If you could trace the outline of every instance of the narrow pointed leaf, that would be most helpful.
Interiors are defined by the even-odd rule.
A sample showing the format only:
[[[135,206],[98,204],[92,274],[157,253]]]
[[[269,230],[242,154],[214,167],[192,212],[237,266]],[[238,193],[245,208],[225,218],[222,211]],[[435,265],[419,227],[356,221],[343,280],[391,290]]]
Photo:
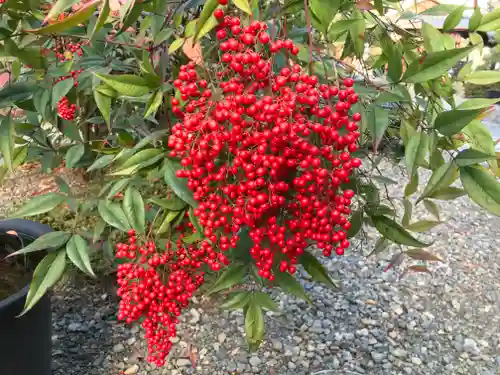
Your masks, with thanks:
[[[266,310],[271,311],[277,312],[280,311],[280,310],[276,304],[267,293],[258,291],[259,292],[254,292],[253,297],[254,301],[261,307]]]
[[[425,220],[421,220],[410,224],[405,228],[410,231],[418,233],[426,232],[435,227],[443,223],[440,221]]]
[[[140,234],[144,233],[145,229],[145,222],[146,218],[145,213],[144,202],[140,193],[136,188],[129,187],[125,193],[123,204],[123,209],[128,221],[132,228],[136,230],[136,232]]]
[[[86,5],[76,12],[67,17],[66,17],[61,20],[47,26],[37,29],[26,30],[26,32],[36,34],[47,34],[60,33],[65,31],[71,28],[81,24],[88,20],[89,18],[97,8],[98,0],[94,0],[93,2]]]
[[[73,168],[83,156],[85,152],[85,149],[84,144],[80,143],[80,144],[75,145],[68,149],[68,150],[65,157],[66,165],[67,168]]]
[[[108,128],[108,131],[111,131],[111,109],[112,99],[110,96],[104,95],[101,91],[97,90],[94,90],[94,99],[101,114],[105,121]]]
[[[460,177],[464,189],[472,200],[473,201],[488,211],[500,216],[500,184],[497,179],[491,176],[483,170],[477,167],[462,167],[460,170]]]
[[[424,162],[428,149],[428,139],[427,134],[422,132],[418,132],[418,133],[410,137],[408,144],[405,149],[405,158],[409,176],[411,176],[415,173],[416,169]]]
[[[207,0],[204,5],[199,18],[196,24],[195,31],[193,37],[193,42],[197,42],[196,41],[200,32],[204,26],[205,24],[213,14],[215,10],[219,5],[218,1],[216,0]]]
[[[431,253],[422,249],[410,249],[406,251],[405,250],[405,254],[412,258],[417,260],[428,261],[438,261],[442,262],[442,259],[438,256]]]
[[[429,198],[441,200],[453,200],[464,195],[466,195],[466,192],[462,189],[454,187],[449,186],[441,189],[437,189],[427,196]]]
[[[252,10],[251,10],[249,5],[248,0],[233,0],[233,4],[241,10],[246,13],[250,15],[252,15]]]
[[[90,36],[90,40],[93,40],[94,37],[104,25],[110,14],[110,0],[102,0],[102,4],[97,21]]]
[[[151,198],[148,201],[166,210],[170,210],[177,211],[181,210],[186,207],[186,202],[185,202],[180,199],[176,197],[173,197],[169,199]]]
[[[408,67],[407,72],[403,78],[404,82],[415,83],[425,82],[438,77],[444,74],[472,51],[476,46],[467,46],[469,47],[443,51],[433,52],[424,57],[422,62],[421,58],[415,61]]]
[[[394,242],[399,244],[417,247],[425,247],[429,245],[413,237],[410,233],[397,223],[393,220],[385,216],[371,216],[372,220],[377,230],[386,238]]]
[[[246,291],[240,291],[242,292],[237,292],[230,294],[230,296],[225,302],[220,305],[220,308],[225,310],[240,309],[244,308],[247,304],[249,301],[250,297],[250,293]]]
[[[54,232],[50,232],[43,235],[34,240],[34,241],[22,249],[8,255],[9,257],[18,255],[23,254],[27,254],[33,252],[54,248],[56,249],[62,246],[70,239],[71,235],[70,233],[59,231]]]
[[[248,307],[245,314],[245,320],[244,325],[246,337],[247,341],[251,347],[260,345],[264,335],[264,318],[262,309],[256,302],[252,297]]]
[[[462,167],[480,163],[489,160],[496,159],[496,155],[488,154],[481,151],[470,148],[459,153],[455,159],[455,163],[460,167]]]
[[[156,112],[161,105],[163,100],[163,93],[160,91],[156,91],[156,92],[152,94],[146,106],[146,110],[144,115],[144,119],[145,118],[152,114]]]
[[[465,77],[465,81],[477,85],[488,85],[500,82],[500,71],[480,70],[482,71],[477,71],[473,72]]]
[[[284,292],[288,293],[297,297],[309,303],[312,303],[309,297],[300,283],[291,275],[287,272],[283,272],[277,271],[275,274],[275,281]]]
[[[56,193],[50,193],[43,195],[39,196],[32,199],[9,217],[16,218],[20,218],[29,216],[33,216],[45,213],[52,210],[57,206],[65,201],[66,197],[63,196]]]
[[[92,269],[89,254],[89,248],[87,243],[85,239],[79,235],[73,235],[66,245],[66,252],[69,258],[73,263],[77,267],[82,271],[88,275],[95,276],[95,275]]]
[[[451,136],[458,133],[466,126],[474,120],[484,109],[472,109],[470,110],[455,110],[447,111],[439,113],[434,122],[434,127],[442,134],[447,136]]]
[[[436,170],[432,174],[421,196],[418,198],[417,203],[424,198],[432,195],[436,191],[440,190],[449,186],[453,181],[457,168],[456,164],[453,162],[449,162],[444,164]]]
[[[131,229],[126,216],[119,204],[113,203],[106,200],[101,200],[98,205],[98,212],[102,219],[112,226],[123,231],[127,231]]]
[[[114,159],[114,155],[103,155],[94,162],[87,170],[87,172],[90,172],[95,170],[102,169],[106,167],[111,164]]]
[[[125,74],[123,75],[111,75],[105,74],[95,73],[95,75],[108,85],[119,93],[126,96],[135,97],[139,97],[147,94],[151,90],[147,82],[144,78],[134,75]]]
[[[440,220],[440,215],[438,206],[433,202],[427,199],[424,199],[423,204],[424,202],[424,207],[438,220]]]
[[[220,276],[207,294],[208,295],[215,293],[241,283],[243,282],[246,274],[246,267],[242,265],[238,264],[233,264],[222,272]]]
[[[487,32],[496,30],[500,29],[500,8],[496,7],[493,11],[487,13],[482,17],[481,22],[479,26],[476,30],[478,31]]]
[[[21,316],[27,312],[44,296],[47,291],[57,283],[63,274],[66,266],[66,253],[64,249],[47,254],[37,266],[33,274],[33,276],[29,291],[26,299],[24,308],[20,315]]]
[[[194,207],[197,207],[198,203],[194,198],[193,193],[189,189],[187,185],[187,179],[183,178],[179,178],[175,175],[177,170],[181,169],[181,165],[168,159],[165,159],[165,172],[164,179],[168,186],[169,185],[177,196],[184,201]]]
[[[330,276],[328,272],[323,265],[319,262],[317,258],[309,252],[306,251],[300,256],[299,261],[310,276],[315,280],[321,282],[330,287],[336,289],[340,289],[340,280],[333,280]]]
[[[446,18],[443,25],[443,30],[447,31],[451,30],[457,26],[460,22],[462,19],[465,8],[464,6],[459,6],[451,12],[450,13]]]
[[[480,25],[483,17],[479,6],[475,6],[473,14],[469,19],[468,27],[470,31],[473,31],[477,29]]]

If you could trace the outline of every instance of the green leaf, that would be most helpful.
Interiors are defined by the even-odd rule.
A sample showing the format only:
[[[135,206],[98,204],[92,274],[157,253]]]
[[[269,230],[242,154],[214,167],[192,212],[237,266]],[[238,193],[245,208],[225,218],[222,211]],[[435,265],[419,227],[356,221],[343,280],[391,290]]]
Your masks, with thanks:
[[[365,34],[364,36],[366,26],[366,22],[360,12],[355,9],[351,17],[356,17],[357,21],[350,26],[349,31],[356,55],[360,58],[363,56],[365,45]]]
[[[13,170],[13,156],[15,148],[15,141],[14,124],[9,116],[3,119],[0,123],[0,149],[1,155],[10,172],[14,171]]]
[[[468,47],[444,51],[433,52],[425,56],[423,63],[418,57],[408,68],[407,72],[403,78],[404,82],[415,83],[425,82],[438,77],[444,74],[472,51],[476,46],[468,46]]]
[[[196,24],[195,32],[193,36],[193,43],[197,41],[199,33],[207,22],[219,5],[218,0],[207,0],[205,3],[201,12],[198,20]]]
[[[105,74],[95,73],[95,75],[108,85],[119,93],[126,96],[135,97],[139,97],[145,95],[150,92],[150,86],[149,88],[147,82],[144,78],[134,75],[125,74],[123,75],[111,75]]]
[[[312,302],[302,286],[294,277],[287,272],[283,272],[277,271],[275,274],[275,281],[284,292],[288,293],[297,297],[311,304]]]
[[[494,31],[500,29],[500,8],[496,7],[493,11],[489,12],[483,16],[480,25],[476,30],[479,31],[485,32]]]
[[[500,71],[479,70],[471,73],[465,77],[465,81],[477,85],[488,85],[500,82]]]
[[[468,29],[471,31],[475,31],[480,25],[483,17],[480,9],[477,5],[474,9],[473,15],[469,18]]]
[[[9,217],[16,218],[21,218],[29,216],[33,216],[45,213],[52,210],[57,206],[65,201],[67,197],[54,193],[50,193],[39,196],[32,199]]]
[[[458,133],[466,126],[474,120],[484,109],[473,109],[471,110],[452,110],[439,113],[436,118],[434,122],[434,127],[442,134],[447,136],[451,136]]]
[[[97,90],[94,90],[94,99],[97,106],[99,110],[107,125],[109,133],[111,130],[111,111],[112,99],[110,96],[104,95],[101,91]]]
[[[197,38],[200,39],[208,33],[217,26],[219,25],[219,21],[212,15],[203,26],[199,32]]]
[[[420,202],[423,198],[431,196],[435,192],[449,186],[453,182],[457,168],[456,164],[452,162],[449,162],[444,164],[436,170],[432,174],[421,196],[418,198],[416,203]]]
[[[460,168],[460,178],[464,189],[472,200],[473,201],[488,211],[496,215],[500,215],[500,184],[498,183],[496,178],[491,176],[483,170],[477,167],[471,167],[469,166]]]
[[[187,179],[183,178],[178,178],[176,175],[176,171],[182,168],[180,164],[172,161],[169,159],[165,159],[165,172],[164,179],[167,185],[169,185],[177,196],[184,201],[189,204],[193,207],[197,207],[198,203],[194,198],[193,194],[187,186]]]
[[[444,50],[443,36],[441,32],[429,23],[422,23],[422,32],[424,40],[424,47],[426,51],[431,52],[436,52]]]
[[[411,202],[407,199],[406,198],[403,200],[404,210],[404,214],[402,220],[402,226],[406,228],[409,224],[412,216],[413,207]]]
[[[472,71],[472,63],[470,62],[468,63],[467,63],[462,67],[457,76],[457,80],[462,81],[464,80],[466,76],[470,74]],[[468,108],[463,108],[466,109]]]
[[[252,10],[251,10],[249,5],[248,0],[234,0],[232,1],[235,6],[244,12],[250,15],[252,15]]]
[[[57,283],[63,274],[66,266],[66,253],[64,249],[59,250],[61,251],[48,253],[37,266],[33,274],[33,276],[29,291],[26,299],[24,308],[20,315],[21,316],[30,310],[43,296],[49,289]]]
[[[85,239],[79,235],[73,235],[66,245],[66,252],[69,258],[73,263],[76,266],[82,271],[87,274],[96,277],[92,269],[89,254],[89,248],[87,243]]]
[[[249,292],[245,291],[243,291],[239,292],[231,293],[229,298],[223,303],[219,306],[220,308],[225,310],[240,309],[245,307],[249,301],[251,296]]]
[[[129,183],[131,179],[129,178],[125,178],[127,179],[121,179],[117,181],[114,184],[110,191],[108,192],[107,197],[109,199],[113,197],[118,193],[122,191]],[[101,191],[98,196],[100,196],[106,191]]]
[[[440,221],[422,220],[409,224],[406,228],[410,231],[419,233],[424,232],[425,232],[443,223]]]
[[[194,214],[194,210],[193,207],[190,207],[188,212],[189,218],[193,226],[196,230],[196,232],[200,234],[201,235],[203,235],[203,229],[200,224],[197,218]]]
[[[460,104],[460,105],[456,108],[461,110],[468,109],[466,110],[477,109],[482,109],[487,108],[497,103],[498,99],[496,98],[492,99],[476,98],[472,98],[474,99],[469,99]]]
[[[104,25],[106,22],[110,13],[110,0],[102,0],[101,10],[100,10],[98,18],[96,23],[93,29],[89,39],[92,41],[94,37]]]
[[[102,169],[106,167],[111,164],[114,159],[114,155],[103,155],[103,156],[97,159],[96,160],[87,170],[87,172],[90,172],[95,170]]]
[[[156,112],[157,110],[161,105],[163,101],[163,93],[160,91],[155,91],[150,97],[146,106],[146,112],[145,110],[144,118],[146,118],[150,115]]]
[[[207,296],[212,294],[231,287],[235,285],[243,282],[247,271],[245,266],[240,264],[231,264],[227,269],[222,272],[220,276],[209,291],[208,290]]]
[[[126,169],[130,167],[142,165],[141,166],[151,165],[151,162],[155,162],[159,160],[158,158],[163,157],[164,151],[160,149],[151,148],[149,149],[142,150],[137,153],[129,158],[120,166],[120,170]]]
[[[50,20],[56,19],[60,14],[71,7],[75,4],[80,2],[80,0],[57,0],[50,9],[49,13],[47,15],[44,20],[44,24],[48,22]]]
[[[433,202],[425,198],[423,202],[425,207],[437,220],[440,220],[440,215],[438,206]]]
[[[101,238],[102,233],[103,233],[106,226],[106,224],[103,220],[99,218],[95,224],[94,223],[92,238],[92,242],[95,243]]]
[[[165,199],[155,198],[154,197],[149,199],[149,203],[150,202],[166,210],[179,211],[185,208],[186,206],[186,202],[185,202],[180,199],[176,197],[173,197],[169,199]]]
[[[141,234],[145,232],[145,222],[146,218],[145,211],[144,202],[140,193],[136,188],[129,187],[125,193],[123,204],[123,209],[126,216],[132,228],[136,230],[137,233]]]
[[[341,1],[335,0],[309,0],[309,6],[310,10],[319,22],[322,28],[321,32],[326,32],[330,24],[335,17],[341,5]]]
[[[410,181],[409,182],[405,187],[404,192],[404,196],[407,197],[411,196],[412,195],[417,191],[419,183],[419,176],[417,172],[410,177]]]
[[[489,160],[496,159],[496,155],[489,154],[470,148],[459,153],[455,159],[455,163],[460,167],[462,167],[480,163]]]
[[[52,108],[56,108],[57,105],[60,99],[67,95],[67,94],[71,89],[74,85],[74,81],[70,78],[71,79],[66,79],[58,82],[54,86],[52,90]]]
[[[465,8],[464,6],[459,6],[451,12],[450,13],[446,18],[443,25],[443,30],[448,31],[453,29],[459,24],[463,17],[463,15]]]
[[[362,209],[358,209],[352,213],[350,220],[351,226],[347,232],[347,238],[351,238],[355,236],[361,230],[363,221],[363,216],[364,212]]]
[[[333,21],[331,22],[328,28],[328,37],[330,41],[332,41],[337,40],[335,39],[339,37],[339,34],[342,34],[348,31],[352,25],[359,21],[356,19],[345,19],[347,20]]]
[[[373,149],[376,150],[388,127],[389,123],[388,110],[377,106],[373,106],[371,110],[367,115],[370,116],[369,124],[370,124],[369,129],[372,135],[373,139]]]
[[[408,173],[411,177],[415,173],[417,169],[425,160],[427,154],[428,148],[428,138],[426,133],[422,132],[418,132],[418,133],[410,137],[409,141],[405,149],[405,157]]]
[[[387,74],[389,78],[390,78],[392,82],[398,82],[400,79],[403,72],[402,55],[397,46],[391,46],[388,58],[388,67]]]
[[[247,342],[250,344],[251,349],[255,346],[259,346],[263,338],[264,334],[264,318],[262,309],[252,297],[251,299],[248,308],[245,313],[245,321],[244,325]]]
[[[441,200],[453,200],[466,194],[466,192],[462,189],[449,186],[451,187],[447,187],[440,189],[436,190],[432,193],[428,195],[429,198]]]
[[[388,247],[390,243],[388,239],[384,237],[380,237],[376,242],[374,247],[372,251],[368,254],[368,256],[375,255],[382,252],[382,251]]]
[[[98,210],[99,214],[104,221],[110,225],[114,227],[123,231],[129,231],[130,227],[126,216],[120,205],[106,200],[100,200],[98,206]]]
[[[65,157],[66,165],[67,168],[73,168],[83,156],[85,152],[85,148],[84,144],[80,143],[78,144],[73,146],[69,148],[67,152]]]
[[[393,220],[385,216],[372,216],[371,218],[376,228],[382,236],[394,242],[399,244],[417,247],[425,247],[430,245],[416,239],[401,226]]]
[[[15,256],[22,254],[26,254],[42,250],[45,250],[53,248],[56,249],[64,245],[68,241],[71,236],[70,233],[59,231],[47,233],[37,238],[31,243],[22,249],[15,252],[9,254],[8,257]]]
[[[97,2],[93,2],[86,5],[76,12],[73,13],[69,16],[61,20],[44,27],[37,29],[26,30],[26,32],[36,34],[48,34],[61,33],[73,27],[83,23],[88,20],[90,16],[94,13],[97,8]]]
[[[409,249],[404,253],[408,256],[416,260],[429,261],[438,261],[442,262],[442,259],[439,257],[422,249]]]
[[[305,251],[299,258],[299,263],[302,264],[307,273],[315,280],[335,289],[340,289],[340,280],[333,280],[330,276],[328,272],[324,267],[317,259],[316,257],[309,252]]]
[[[266,293],[258,291],[253,293],[253,300],[262,308],[269,311],[279,312],[280,310],[276,304],[267,293]]]
[[[182,47],[185,41],[185,39],[181,38],[179,38],[177,39],[169,45],[168,52],[170,54],[172,54]]]

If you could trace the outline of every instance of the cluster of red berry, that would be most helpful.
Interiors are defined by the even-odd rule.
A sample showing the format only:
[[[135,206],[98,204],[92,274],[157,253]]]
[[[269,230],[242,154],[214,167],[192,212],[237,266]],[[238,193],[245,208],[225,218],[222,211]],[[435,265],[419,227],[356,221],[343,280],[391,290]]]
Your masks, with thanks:
[[[75,119],[76,105],[74,104],[69,104],[69,99],[65,96],[59,100],[58,105],[58,113],[60,117],[66,120],[71,121]],[[60,77],[56,80],[56,83],[65,80],[70,79],[74,79],[74,87],[78,87],[78,82],[77,80],[83,69],[77,70],[72,70],[68,76],[64,76]]]
[[[290,40],[270,41],[265,23],[255,21],[243,28],[239,18],[227,16],[220,7],[215,13],[220,23],[216,31],[220,44],[222,70],[217,73],[218,79],[209,90],[207,80],[200,78],[193,62],[182,67],[174,83],[186,105],[181,110],[178,99],[172,100],[173,112],[183,120],[174,126],[168,144],[171,149],[170,156],[179,157],[184,168],[177,172],[177,178],[188,178],[188,185],[199,205],[195,213],[213,247],[223,251],[238,241],[238,230],[247,227],[254,244],[250,251],[262,277],[273,280],[275,271],[295,273],[298,258],[313,241],[321,249],[326,257],[334,253],[341,255],[350,244],[345,233],[352,226],[348,220],[353,190],[341,190],[341,185],[348,182],[353,169],[360,167],[361,161],[351,155],[357,148],[359,114],[349,115],[349,108],[359,100],[353,89],[353,80],[348,78],[343,81],[343,88],[319,83],[318,77],[305,73],[298,64],[282,68],[278,73],[274,73],[273,56],[279,53],[298,54],[298,47]],[[223,93],[218,100],[210,100],[215,90]]]
[[[211,253],[205,250],[203,246],[197,247],[193,245],[185,246],[182,241],[183,233],[179,238],[174,246],[167,244],[164,252],[159,252],[153,242],[148,242],[143,246],[138,245],[134,230],[129,230],[128,235],[128,244],[121,243],[117,245],[116,257],[132,260],[118,266],[117,281],[119,286],[117,294],[120,298],[118,319],[131,323],[143,318],[142,325],[145,330],[149,353],[148,360],[160,366],[165,365],[165,358],[172,346],[171,338],[176,337],[176,327],[181,310],[187,307],[191,297],[204,281],[204,274],[200,267],[211,260]],[[193,226],[177,226],[176,231],[181,232]]]
[[[70,42],[72,41],[67,42],[64,38],[59,38],[55,40],[54,46],[52,49],[55,54],[57,59],[61,62],[69,61],[73,59],[74,54],[81,56],[83,55],[83,51],[81,47],[83,43],[75,42]]]

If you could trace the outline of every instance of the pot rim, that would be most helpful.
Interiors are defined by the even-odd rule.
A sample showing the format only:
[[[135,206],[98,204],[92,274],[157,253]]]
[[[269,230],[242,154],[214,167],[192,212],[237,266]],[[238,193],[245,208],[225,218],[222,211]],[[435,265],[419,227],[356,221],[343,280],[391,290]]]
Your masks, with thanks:
[[[0,232],[6,233],[8,230],[12,230],[24,236],[34,240],[42,235],[51,231],[50,227],[44,224],[34,221],[22,219],[0,219]],[[3,299],[0,299],[0,312],[13,304],[26,297],[29,291],[31,281],[29,283],[14,293]],[[28,227],[23,228],[23,225],[27,225]]]

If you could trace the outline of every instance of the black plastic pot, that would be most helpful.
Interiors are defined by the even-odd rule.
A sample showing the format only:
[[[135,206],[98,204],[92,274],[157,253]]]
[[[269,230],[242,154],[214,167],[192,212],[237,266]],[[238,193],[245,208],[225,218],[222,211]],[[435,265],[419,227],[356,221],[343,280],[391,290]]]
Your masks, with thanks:
[[[25,300],[29,289],[29,284],[8,298],[0,300],[0,375],[51,375],[51,325],[51,309],[49,296],[45,296],[27,313],[21,317],[17,317],[24,307]],[[0,234],[9,231],[14,231],[23,239],[34,239],[53,230],[47,225],[25,220],[15,219],[13,220],[0,220]]]

